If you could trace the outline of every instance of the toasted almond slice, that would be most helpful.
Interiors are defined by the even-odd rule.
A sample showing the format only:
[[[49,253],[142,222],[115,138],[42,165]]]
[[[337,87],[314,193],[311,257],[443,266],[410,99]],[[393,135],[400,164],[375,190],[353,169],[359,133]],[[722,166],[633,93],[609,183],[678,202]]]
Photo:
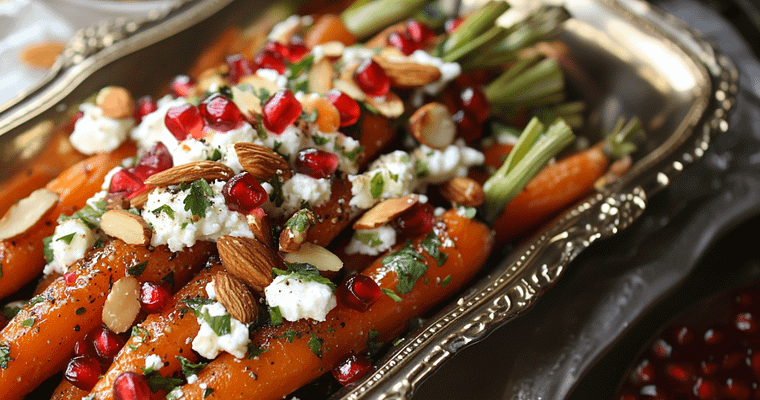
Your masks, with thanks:
[[[58,201],[58,195],[44,187],[33,192],[27,197],[12,205],[0,220],[0,240],[7,240],[25,234],[39,221],[51,211]]]
[[[379,203],[362,215],[353,225],[353,229],[358,230],[364,230],[373,229],[388,223],[410,208],[419,201],[419,197],[417,194],[411,194],[403,197],[388,199]]]
[[[287,253],[282,258],[289,263],[308,263],[315,266],[319,271],[338,271],[342,268],[343,264],[339,257],[330,251],[323,247],[309,242],[304,242],[298,251]]]
[[[380,114],[388,118],[396,118],[401,116],[404,111],[404,103],[399,97],[399,96],[392,92],[388,92],[385,96],[380,96],[376,97],[370,96],[366,96],[365,102],[376,109]]]
[[[214,161],[196,161],[186,164],[178,165],[150,176],[144,181],[147,185],[163,187],[183,183],[189,183],[200,179],[204,179],[208,181],[219,180],[227,180],[234,175],[234,171],[224,164]]]
[[[152,236],[152,230],[142,217],[123,210],[118,210],[114,209],[105,212],[101,218],[101,228],[107,235],[118,238],[129,244],[138,245],[145,245],[149,244]]]
[[[322,94],[326,93],[333,88],[333,66],[331,61],[326,58],[322,58],[311,67],[308,77],[308,92]]]
[[[410,61],[395,62],[383,57],[376,56],[372,58],[382,66],[391,81],[391,86],[397,88],[402,88],[406,89],[419,87],[437,81],[441,76],[441,72],[437,67],[430,65],[425,65]]]
[[[245,282],[256,292],[260,295],[263,295],[264,290],[272,281],[272,270],[279,266],[276,262],[277,258],[271,249],[267,247],[259,240],[245,237],[223,236],[217,240],[217,245],[220,257],[228,272]]]
[[[337,79],[333,81],[333,88],[338,90],[344,93],[355,100],[360,101],[365,101],[367,95],[352,81],[346,81],[341,79]]]
[[[329,41],[319,45],[321,49],[322,53],[325,57],[340,57],[343,55],[345,48],[345,44],[339,41]]]
[[[135,108],[135,102],[130,93],[125,88],[116,86],[107,86],[100,90],[96,97],[96,105],[102,109],[104,116],[116,119],[131,117],[133,116]]]
[[[477,207],[483,204],[485,200],[485,194],[481,185],[475,180],[465,177],[456,177],[446,182],[439,186],[440,193],[448,200],[454,203],[470,207]]]
[[[217,272],[212,278],[215,293],[218,302],[222,304],[230,315],[244,324],[248,324],[256,320],[258,313],[258,308],[256,298],[250,290],[242,281],[230,274],[225,272]]]
[[[248,122],[255,124],[256,122],[256,115],[260,115],[262,112],[262,107],[259,98],[254,94],[249,91],[240,90],[237,86],[232,86],[231,89],[233,103],[236,105]]]
[[[409,123],[409,127],[412,134],[420,143],[435,149],[442,149],[452,144],[456,135],[456,127],[446,106],[440,103],[433,102],[426,104],[415,111],[410,118]]]
[[[403,54],[400,50],[393,46],[387,46],[382,48],[378,56],[389,61],[398,60],[402,61],[405,60],[407,56]]]
[[[280,174],[287,179],[292,176],[292,172],[288,163],[282,156],[267,147],[251,143],[245,143],[241,142],[234,145],[238,160],[243,169],[259,180],[269,181],[275,174]]]
[[[131,327],[137,316],[140,310],[140,303],[139,299],[140,285],[136,278],[130,276],[126,276],[116,281],[113,285],[104,303],[102,314],[102,321],[110,330],[118,334],[125,332]]]

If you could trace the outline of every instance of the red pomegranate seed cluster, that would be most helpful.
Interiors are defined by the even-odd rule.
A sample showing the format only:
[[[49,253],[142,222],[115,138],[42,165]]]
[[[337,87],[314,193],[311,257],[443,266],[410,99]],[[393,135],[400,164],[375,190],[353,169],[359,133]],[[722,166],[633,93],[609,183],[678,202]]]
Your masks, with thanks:
[[[754,316],[760,312],[760,282],[750,288],[711,300],[722,307],[696,307],[687,317],[698,317],[701,328],[681,324],[667,327],[640,356],[623,382],[615,398],[622,400],[655,399],[760,399],[760,339],[758,322]],[[705,309],[714,311],[708,314],[703,313]]]
[[[343,283],[336,288],[336,296],[339,302],[345,306],[362,312],[366,311],[373,304],[379,299],[382,293],[378,284],[371,278],[367,276],[359,274],[354,274],[345,279]]]
[[[326,93],[326,98],[338,109],[340,117],[340,127],[344,127],[352,125],[358,121],[361,112],[358,102],[346,94],[336,89],[333,89]]]
[[[354,81],[361,90],[368,95],[373,96],[383,96],[389,92],[390,88],[390,79],[383,68],[375,61],[371,58],[367,58],[359,65],[353,75]]]
[[[144,96],[137,100],[134,116],[135,123],[138,124],[142,122],[143,117],[157,110],[158,108],[157,103],[149,96]]]
[[[206,124],[208,126],[219,131],[225,132],[238,127],[245,121],[239,109],[232,100],[220,94],[213,94],[200,103],[198,109]]]
[[[179,142],[190,137],[197,139],[202,139],[204,135],[203,130],[205,123],[199,108],[192,104],[186,104],[181,106],[170,108],[167,112],[164,121],[166,127]]]
[[[231,210],[240,212],[244,214],[248,214],[259,208],[268,198],[268,194],[255,178],[255,177],[247,172],[243,172],[232,177],[223,187],[222,193],[225,198],[226,203]]]
[[[406,28],[405,32],[393,32],[388,37],[389,44],[393,46],[406,55],[410,55],[415,51],[421,49],[431,41],[435,37],[435,33],[429,28],[418,20],[411,19],[406,22]]]
[[[75,386],[83,390],[91,390],[97,382],[101,374],[106,371],[115,357],[124,345],[125,341],[122,337],[109,330],[104,326],[98,326],[91,331],[83,338],[76,342],[74,346],[74,351],[75,357],[70,360],[64,374],[65,378]]]
[[[300,102],[296,99],[294,94],[289,90],[284,89],[278,91],[266,101],[262,109],[262,121],[265,128],[271,132],[276,134],[280,134],[300,116],[302,112],[302,107]]]
[[[242,77],[254,74],[257,68],[251,60],[241,54],[226,57],[226,62],[228,69],[227,77],[233,84],[237,84]]]
[[[428,203],[416,203],[393,221],[395,228],[404,236],[408,238],[421,236],[432,232],[435,225],[435,218],[433,206]]]
[[[347,385],[356,381],[364,376],[371,371],[372,367],[371,363],[363,356],[354,354],[350,354],[343,359],[339,363],[332,371],[332,373],[336,380],[343,385]]]
[[[142,375],[129,371],[131,372],[122,372],[114,381],[113,392],[115,400],[149,400],[151,397],[151,392],[146,380]]]
[[[333,175],[337,169],[339,162],[338,156],[333,153],[313,148],[308,148],[299,151],[295,160],[295,167],[297,172],[308,175],[316,179],[327,178]]]
[[[156,173],[160,172],[173,166],[173,162],[171,154],[163,143],[159,142],[141,156],[136,165],[130,168],[121,170],[113,175],[109,188],[109,193],[120,195],[128,199],[131,199],[149,188],[143,183],[146,178]]]
[[[168,283],[160,282],[146,282],[141,286],[140,301],[142,310],[149,314],[161,312],[168,303],[172,296],[170,287]]]

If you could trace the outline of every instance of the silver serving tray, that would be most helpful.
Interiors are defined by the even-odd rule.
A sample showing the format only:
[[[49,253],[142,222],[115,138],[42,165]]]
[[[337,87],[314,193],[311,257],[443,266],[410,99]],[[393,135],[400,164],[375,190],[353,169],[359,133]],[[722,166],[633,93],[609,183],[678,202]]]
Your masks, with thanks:
[[[559,33],[577,67],[570,75],[570,85],[588,102],[590,132],[604,132],[621,116],[639,116],[648,134],[646,142],[637,153],[634,166],[624,177],[577,204],[502,260],[490,265],[485,275],[389,352],[368,378],[337,393],[334,398],[357,399],[409,399],[419,383],[460,349],[479,340],[497,328],[527,311],[540,295],[558,279],[574,258],[593,243],[623,230],[645,211],[648,199],[669,184],[685,167],[699,160],[709,145],[711,136],[728,130],[727,114],[734,105],[738,75],[730,61],[719,54],[702,37],[680,21],[639,0],[567,0],[563,3],[573,16]],[[122,85],[138,94],[155,92],[194,60],[226,26],[245,24],[265,2],[252,0],[201,0],[179,5],[165,15],[155,15],[141,22],[115,21],[81,32],[45,82],[12,104],[0,105],[0,184],[36,155],[72,108],[101,87],[110,84]]]

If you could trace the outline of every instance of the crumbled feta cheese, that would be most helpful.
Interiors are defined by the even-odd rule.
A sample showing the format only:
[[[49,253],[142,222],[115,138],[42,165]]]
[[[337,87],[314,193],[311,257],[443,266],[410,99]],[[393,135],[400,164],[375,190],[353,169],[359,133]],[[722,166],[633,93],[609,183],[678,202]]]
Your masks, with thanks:
[[[212,300],[216,300],[216,296],[215,289],[213,281],[206,283],[205,289],[208,298]]]
[[[396,151],[381,156],[371,164],[367,172],[357,175],[349,175],[348,179],[352,184],[352,198],[348,205],[364,209],[369,208],[384,199],[399,197],[411,193],[417,184],[412,158],[406,153],[402,151]]]
[[[142,212],[142,217],[155,229],[150,245],[157,246],[168,243],[170,251],[178,251],[185,247],[189,247],[199,240],[214,241],[223,235],[239,236],[252,238],[253,236],[244,215],[229,209],[221,192],[225,182],[219,181],[210,183],[213,193],[208,199],[211,204],[206,211],[206,216],[195,221],[194,216],[190,210],[186,210],[184,202],[191,190],[171,190],[167,188],[160,188],[151,192]],[[171,216],[164,211],[160,211],[162,206],[169,206],[173,211]]]
[[[187,383],[189,384],[193,384],[197,382],[198,378],[196,374],[190,375],[192,376],[187,377]]]
[[[148,371],[157,371],[163,367],[163,362],[160,356],[159,356],[155,354],[150,354],[152,355],[148,355],[145,359],[145,370]]]
[[[176,400],[181,399],[184,395],[183,391],[182,391],[181,387],[174,387],[165,397],[166,400]]]
[[[283,201],[281,206],[277,207],[269,200],[262,206],[267,213],[275,217],[285,216],[289,216],[305,206],[307,204],[312,207],[320,206],[328,201],[331,195],[331,183],[329,179],[316,179],[310,176],[304,174],[296,173],[282,185],[282,197]],[[273,188],[269,183],[265,183],[261,186],[269,193],[270,197],[273,193]]]
[[[266,79],[274,83],[281,88],[285,88],[287,84],[287,77],[279,74],[278,70],[263,68],[259,68],[261,69],[256,70],[256,75]]]
[[[73,147],[79,152],[87,155],[91,155],[100,152],[106,152],[114,150],[120,146],[127,138],[130,130],[134,124],[134,120],[132,117],[115,119],[104,116],[101,108],[95,105],[87,103],[79,105],[83,115],[75,124],[74,130],[69,139]]]
[[[351,174],[357,174],[359,166],[357,160],[362,149],[359,141],[343,134],[339,132],[326,133],[317,130],[311,134],[311,143],[309,147],[312,147],[329,152],[337,155],[339,161],[338,166],[338,170]]]
[[[355,231],[349,244],[345,249],[346,254],[356,254],[377,255],[391,248],[396,242],[396,230],[387,225],[383,225],[377,228],[366,230],[359,230]]]
[[[173,160],[173,165],[176,166],[198,161],[203,161],[209,159],[213,153],[213,149],[203,141],[200,141],[192,138],[188,138],[178,143],[179,144],[171,151]]]
[[[290,321],[296,321],[303,318],[309,318],[319,321],[325,321],[327,313],[337,305],[337,300],[330,287],[324,284],[312,281],[302,282],[299,278],[287,275],[281,275],[276,277],[270,285],[265,288],[266,301],[270,307],[278,307],[283,318]]]
[[[285,20],[276,24],[270,31],[269,35],[267,37],[269,41],[277,41],[288,33],[297,30],[302,24],[302,18],[297,15],[292,15]]]
[[[418,179],[424,183],[437,184],[445,182],[455,177],[461,177],[466,176],[469,168],[473,166],[482,165],[485,160],[483,153],[466,146],[463,141],[460,140],[442,150],[433,149],[426,146],[422,145],[413,152],[413,157],[417,165]]]
[[[53,253],[53,261],[45,267],[44,273],[48,274],[52,272],[65,273],[69,265],[84,257],[85,253],[94,246],[97,236],[95,232],[91,229],[82,221],[78,219],[69,219],[61,223],[56,227],[55,232],[50,243],[50,247]]]
[[[178,143],[176,138],[172,134],[165,125],[164,121],[167,113],[170,108],[177,107],[187,104],[187,100],[183,98],[174,99],[168,95],[157,101],[157,110],[144,116],[140,124],[133,129],[130,135],[133,140],[137,142],[139,148],[144,149],[148,149],[158,142],[162,142],[169,150],[176,148]]]
[[[248,327],[234,318],[230,318],[230,333],[218,336],[202,316],[205,312],[211,317],[217,317],[227,315],[226,309],[219,303],[215,303],[208,305],[203,305],[200,311],[201,316],[197,317],[200,327],[198,333],[192,342],[192,349],[204,358],[213,359],[221,352],[225,351],[238,358],[244,357],[247,352],[247,345],[250,343]]]
[[[243,170],[238,160],[237,154],[234,148],[235,143],[248,142],[252,142],[256,136],[256,132],[249,123],[243,122],[240,126],[234,129],[224,132],[212,130],[208,130],[204,140],[210,147],[217,150],[221,153],[222,157],[219,161],[232,169],[235,173],[239,173]]]
[[[275,150],[277,152],[285,157],[291,162],[298,152],[298,151],[304,147],[307,142],[307,139],[302,130],[297,128],[291,124],[279,135],[269,132],[266,139],[262,139],[257,137],[253,140],[254,143],[262,145]]]
[[[110,184],[112,179],[115,174],[123,169],[123,167],[119,166],[117,166],[110,170],[104,178],[104,180],[101,186],[101,189],[106,190],[110,189]]]
[[[345,48],[342,56],[341,60],[345,65],[349,65],[355,62],[362,62],[364,59],[373,57],[375,55],[374,50],[361,46],[350,46]]]

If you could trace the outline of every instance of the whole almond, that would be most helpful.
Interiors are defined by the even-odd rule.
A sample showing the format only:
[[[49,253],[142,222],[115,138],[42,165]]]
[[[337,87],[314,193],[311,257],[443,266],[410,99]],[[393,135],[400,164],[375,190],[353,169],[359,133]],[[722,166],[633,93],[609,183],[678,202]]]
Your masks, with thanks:
[[[483,204],[485,200],[485,194],[481,185],[476,181],[472,179],[464,177],[456,177],[446,182],[439,186],[439,190],[442,196],[448,200],[457,204],[469,207],[477,207]]]
[[[241,280],[226,272],[217,272],[212,278],[215,293],[218,302],[222,304],[230,315],[244,324],[248,324],[256,320],[258,313],[257,301],[254,295],[251,291]]]
[[[243,169],[259,180],[269,181],[275,174],[280,173],[286,180],[292,176],[292,172],[288,163],[285,159],[273,150],[261,145],[241,142],[234,145],[238,160]]]
[[[263,291],[272,281],[272,269],[280,266],[276,261],[278,259],[272,250],[264,245],[261,241],[252,238],[229,236],[222,236],[217,241],[217,245],[220,257],[224,265],[231,274],[240,279],[251,287],[258,295],[263,295]]]
[[[331,61],[327,58],[322,58],[313,65],[309,71],[308,78],[308,86],[309,92],[313,93],[324,94],[333,88],[333,66]]]
[[[150,188],[143,191],[138,194],[130,199],[129,200],[129,206],[133,208],[139,209],[143,209],[144,206],[147,201],[149,196],[156,188]]]
[[[456,135],[457,131],[451,115],[445,105],[433,102],[426,104],[415,111],[409,119],[409,127],[412,134],[420,143],[435,149],[442,149],[452,144]]]
[[[247,223],[255,238],[262,242],[268,248],[273,248],[273,238],[271,222],[268,216],[260,209],[260,213],[255,212],[255,211],[246,215]]]
[[[365,100],[366,104],[374,108],[382,115],[388,118],[396,118],[401,116],[404,112],[404,103],[399,97],[399,96],[392,92],[388,92],[386,95],[377,97],[367,96]]]
[[[105,301],[102,312],[102,321],[110,330],[118,334],[125,332],[131,327],[137,316],[141,307],[139,299],[140,285],[136,278],[132,276],[125,276],[116,281],[113,285]]]
[[[418,194],[411,194],[403,197],[388,199],[379,203],[362,215],[353,225],[353,229],[358,230],[363,230],[374,229],[391,221],[418,202],[419,198]]]
[[[145,245],[149,244],[152,237],[152,231],[144,219],[140,216],[131,213],[127,211],[114,209],[105,212],[101,218],[101,228],[107,235],[121,239],[127,244],[140,245]]]
[[[116,86],[108,86],[100,90],[96,97],[96,105],[102,109],[104,116],[116,119],[131,117],[133,116],[135,109],[135,102],[130,93],[125,88]]]
[[[437,81],[442,76],[440,71],[436,66],[421,64],[410,61],[392,61],[383,57],[376,56],[372,58],[384,69],[390,80],[392,87],[406,89],[420,87]]]
[[[204,179],[210,182],[214,180],[227,180],[234,175],[234,171],[224,164],[214,161],[196,161],[189,163],[175,166],[150,176],[144,181],[147,185],[163,187],[167,186],[193,182],[200,179]]]
[[[53,191],[43,188],[34,191],[27,197],[13,204],[0,220],[0,240],[7,240],[21,235],[27,232],[39,221],[49,213],[58,202],[58,195]]]

